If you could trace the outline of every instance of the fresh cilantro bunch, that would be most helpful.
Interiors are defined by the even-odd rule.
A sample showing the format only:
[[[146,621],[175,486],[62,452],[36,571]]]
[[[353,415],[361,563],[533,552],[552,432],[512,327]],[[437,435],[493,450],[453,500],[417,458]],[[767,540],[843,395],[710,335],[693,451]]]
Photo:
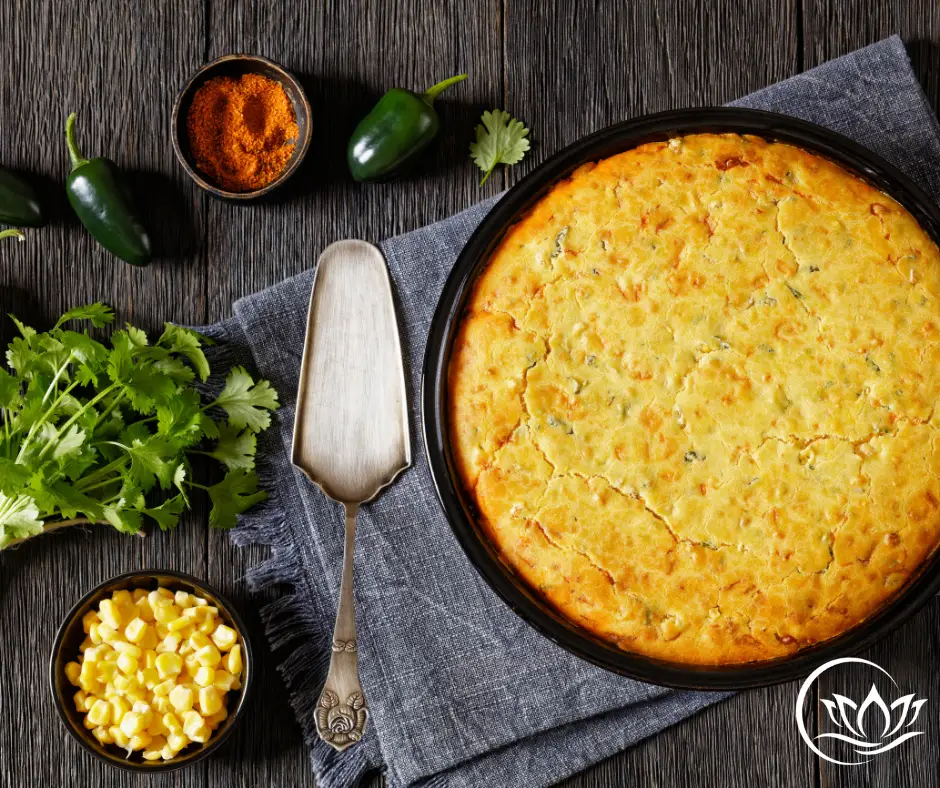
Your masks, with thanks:
[[[513,119],[509,113],[499,109],[491,111],[485,111],[482,116],[482,123],[476,127],[476,141],[470,144],[471,158],[484,173],[479,185],[483,185],[498,164],[513,165],[522,160],[531,147],[528,138],[529,130],[520,121]]]
[[[64,328],[73,321],[88,321],[98,329],[113,322],[113,311],[100,303],[67,311],[50,331],[41,333],[13,318],[21,335],[10,343],[6,356],[10,372],[0,367],[0,550],[56,528],[83,523],[108,523],[124,533],[137,533],[149,519],[165,530],[175,527],[195,488],[205,490],[211,501],[210,526],[232,528],[238,515],[267,497],[253,471],[257,433],[270,426],[270,412],[278,407],[277,394],[267,381],[255,382],[243,368],[233,368],[220,395],[212,401],[202,397],[194,381],[206,381],[211,370],[201,347],[209,341],[193,331],[170,324],[152,345],[144,332],[131,326],[112,332],[109,346],[91,338],[87,332]],[[226,467],[226,476],[212,487],[199,484],[191,479],[190,459],[196,455],[208,455]]]

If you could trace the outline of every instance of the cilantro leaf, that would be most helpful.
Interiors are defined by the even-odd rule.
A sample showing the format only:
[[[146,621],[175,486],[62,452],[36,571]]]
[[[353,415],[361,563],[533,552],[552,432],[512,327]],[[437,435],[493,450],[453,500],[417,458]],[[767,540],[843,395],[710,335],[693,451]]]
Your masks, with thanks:
[[[163,531],[169,530],[175,528],[178,523],[180,516],[186,507],[187,503],[183,495],[179,495],[166,501],[159,506],[154,508],[143,508],[139,511],[154,520]]]
[[[254,457],[256,450],[256,436],[248,429],[242,430],[230,424],[224,424],[219,427],[219,439],[216,445],[209,455],[223,464],[230,470],[242,469],[247,470],[253,469],[255,464]]]
[[[171,352],[185,356],[193,365],[201,381],[205,382],[209,375],[210,370],[208,362],[201,348],[203,344],[210,344],[210,340],[194,331],[171,324],[166,324],[164,333],[158,341],[158,345],[167,349]]]
[[[520,162],[530,148],[530,143],[527,137],[529,130],[520,122],[512,118],[508,112],[497,110],[483,112],[482,123],[476,127],[476,141],[470,144],[471,159],[485,173],[479,185],[483,185],[498,164],[512,165]]]
[[[40,516],[39,508],[31,497],[24,495],[20,495],[14,498],[9,498],[0,493],[0,550],[14,539],[22,539],[42,532],[44,523]]]
[[[74,308],[68,311],[60,317],[54,328],[59,328],[65,323],[74,320],[89,320],[97,328],[101,328],[111,323],[114,319],[114,314],[111,308],[101,303],[96,303]]]
[[[229,471],[221,482],[208,488],[208,494],[213,505],[210,514],[209,521],[210,527],[225,529],[233,528],[237,522],[237,516],[256,504],[266,500],[268,496],[266,492],[258,489],[258,480],[256,474],[241,470]]]
[[[243,367],[237,366],[227,376],[225,388],[214,404],[227,412],[231,426],[239,428],[247,428],[255,432],[261,431],[270,427],[270,414],[266,411],[275,409],[279,406],[277,394],[268,381],[264,380],[255,383],[250,375]]]

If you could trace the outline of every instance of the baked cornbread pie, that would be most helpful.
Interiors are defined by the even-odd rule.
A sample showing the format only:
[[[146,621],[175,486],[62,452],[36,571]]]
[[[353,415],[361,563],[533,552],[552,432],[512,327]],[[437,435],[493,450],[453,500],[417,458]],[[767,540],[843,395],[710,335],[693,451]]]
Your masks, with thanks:
[[[448,422],[455,465],[485,531],[506,564],[568,619],[629,651],[682,663],[731,664],[774,658],[835,636],[867,618],[911,578],[940,541],[940,447],[934,408],[940,384],[940,252],[903,206],[837,165],[802,149],[749,136],[702,133],[648,144],[579,169],[553,189],[509,231],[474,284],[455,337],[448,374]]]

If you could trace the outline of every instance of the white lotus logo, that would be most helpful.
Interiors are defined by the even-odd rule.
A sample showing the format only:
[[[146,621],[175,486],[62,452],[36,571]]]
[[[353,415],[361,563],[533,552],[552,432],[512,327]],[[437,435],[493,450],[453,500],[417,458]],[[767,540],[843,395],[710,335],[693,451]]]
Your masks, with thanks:
[[[889,706],[873,684],[866,698],[859,704],[844,695],[833,693],[831,699],[820,698],[828,713],[829,717],[840,731],[823,733],[811,739],[806,729],[803,707],[809,689],[817,678],[825,671],[837,665],[847,663],[861,663],[875,668],[886,675],[897,688],[897,683],[884,669],[872,662],[859,658],[842,658],[826,663],[811,674],[801,687],[796,706],[797,725],[802,738],[815,753],[830,762],[842,765],[859,765],[868,761],[870,757],[894,749],[908,740],[923,734],[923,731],[909,730],[917,720],[927,699],[917,699],[914,694],[903,695],[892,702]],[[852,746],[857,754],[865,757],[864,761],[840,761],[822,752],[814,742],[825,739],[832,739],[844,742]]]

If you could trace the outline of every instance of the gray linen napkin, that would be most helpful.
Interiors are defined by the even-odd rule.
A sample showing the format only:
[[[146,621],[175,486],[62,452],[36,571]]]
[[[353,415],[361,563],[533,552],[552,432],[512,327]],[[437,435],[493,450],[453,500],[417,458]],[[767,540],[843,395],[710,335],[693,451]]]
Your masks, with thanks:
[[[347,788],[371,767],[385,767],[390,787],[548,786],[635,743],[727,695],[670,691],[618,677],[582,662],[535,633],[517,617],[480,580],[454,540],[436,500],[420,440],[418,396],[426,336],[439,293],[462,245],[492,205],[492,200],[439,223],[383,243],[398,301],[411,408],[414,465],[373,504],[361,509],[356,562],[362,681],[373,715],[362,743],[339,755],[317,739],[312,714],[325,675],[342,558],[342,512],[290,466],[288,458],[307,307],[314,271],[309,271],[235,304],[234,318],[205,330],[220,343],[214,350],[216,364],[249,363],[275,384],[284,405],[259,447],[262,474],[273,500],[244,517],[233,537],[238,544],[270,544],[273,556],[248,577],[254,589],[287,582],[294,590],[262,610],[271,645],[289,653],[281,667],[321,788]],[[810,120],[852,137],[899,165],[935,197],[940,196],[940,129],[911,70],[902,42],[895,36],[745,98],[738,105],[775,110]]]

